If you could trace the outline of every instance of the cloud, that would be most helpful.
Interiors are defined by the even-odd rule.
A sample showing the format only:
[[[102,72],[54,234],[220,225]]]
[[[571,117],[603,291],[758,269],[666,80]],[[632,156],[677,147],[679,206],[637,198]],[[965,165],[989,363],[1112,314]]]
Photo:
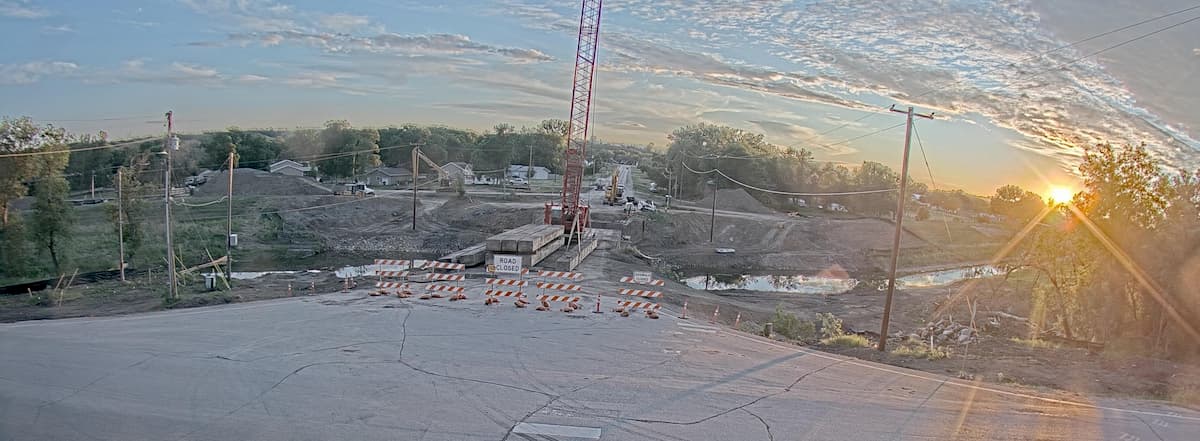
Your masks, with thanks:
[[[44,77],[68,74],[80,69],[76,63],[62,61],[35,61],[22,64],[0,64],[0,85],[19,85],[35,83]]]
[[[70,26],[71,25],[63,24],[62,25],[52,26],[48,25],[41,28],[44,33],[50,34],[77,33],[77,31]]]
[[[160,25],[160,23],[152,21],[148,21],[128,19],[114,19],[113,22],[119,24],[132,26],[144,28],[156,27]]]
[[[270,78],[263,76],[251,74],[245,74],[237,77],[235,81],[246,83],[256,83],[266,81],[268,81]]]
[[[361,16],[342,13],[321,15],[317,20],[321,26],[332,31],[347,33],[362,29],[370,24],[369,18],[365,16]]]
[[[194,46],[222,46],[231,44],[243,46],[256,43],[265,47],[287,44],[311,47],[330,53],[351,54],[358,53],[398,55],[404,56],[443,55],[462,55],[467,54],[496,56],[513,63],[529,63],[551,61],[555,58],[535,49],[503,47],[477,42],[462,34],[436,34],[406,35],[391,33],[383,33],[368,37],[358,37],[346,34],[304,32],[293,30],[230,34],[225,41],[189,43]]]
[[[53,13],[46,9],[35,6],[31,1],[25,0],[0,0],[0,16],[22,19],[37,19],[51,16]]]
[[[1200,56],[1200,48],[1194,48],[1192,51],[1194,55],[1199,56]]]
[[[209,87],[223,87],[229,84],[229,76],[212,67],[192,63],[180,62],[173,62],[163,67],[156,63],[147,68],[147,62],[152,61],[144,58],[138,58],[123,61],[118,69],[100,70],[93,71],[82,77],[84,82],[90,84],[139,83],[152,83],[182,85],[191,85]]]

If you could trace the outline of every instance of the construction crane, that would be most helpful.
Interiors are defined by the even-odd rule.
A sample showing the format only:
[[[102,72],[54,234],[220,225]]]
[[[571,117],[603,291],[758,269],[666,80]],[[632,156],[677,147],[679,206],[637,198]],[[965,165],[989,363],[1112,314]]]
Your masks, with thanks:
[[[564,159],[565,164],[561,197],[561,213],[558,222],[571,232],[577,232],[588,227],[588,206],[581,203],[581,193],[586,149],[589,133],[590,112],[601,14],[602,0],[582,0],[580,21],[574,73],[570,115],[568,122],[567,144]],[[553,204],[547,203],[545,210],[545,223],[553,223]]]

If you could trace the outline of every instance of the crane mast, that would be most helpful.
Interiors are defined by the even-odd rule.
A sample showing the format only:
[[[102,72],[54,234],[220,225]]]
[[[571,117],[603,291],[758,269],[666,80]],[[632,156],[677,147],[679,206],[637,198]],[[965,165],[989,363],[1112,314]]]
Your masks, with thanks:
[[[581,204],[581,193],[584,170],[584,163],[589,133],[590,112],[598,42],[602,0],[582,0],[581,13],[574,73],[570,115],[568,127],[563,184],[561,195],[561,224],[568,228],[575,226],[587,228],[588,207]],[[549,207],[545,217],[550,221]]]

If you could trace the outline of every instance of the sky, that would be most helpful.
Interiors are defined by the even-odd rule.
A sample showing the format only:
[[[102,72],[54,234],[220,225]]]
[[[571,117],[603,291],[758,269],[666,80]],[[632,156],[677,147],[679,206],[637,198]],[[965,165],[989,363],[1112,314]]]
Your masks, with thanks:
[[[606,141],[666,145],[671,130],[696,123],[721,124],[761,133],[775,145],[810,149],[819,160],[856,164],[868,159],[899,168],[904,138],[904,115],[887,111],[889,105],[935,114],[935,119],[916,121],[911,173],[938,188],[963,188],[982,195],[1011,182],[1044,194],[1051,185],[1078,186],[1074,171],[1086,147],[1105,140],[1114,144],[1142,143],[1171,170],[1200,168],[1200,30],[1200,6],[1183,0],[927,1],[817,0],[767,1],[608,0],[604,1],[591,133]],[[7,44],[0,61],[0,116],[25,116],[81,134],[105,130],[112,139],[161,132],[163,112],[174,110],[177,130],[188,133],[227,128],[318,127],[328,120],[343,119],[370,128],[416,122],[486,130],[497,124],[531,125],[546,118],[567,119],[580,2],[518,0],[472,1],[347,0],[341,1],[201,0],[86,1],[0,0],[0,36]],[[1186,11],[1058,49],[1065,45],[1168,13]]]

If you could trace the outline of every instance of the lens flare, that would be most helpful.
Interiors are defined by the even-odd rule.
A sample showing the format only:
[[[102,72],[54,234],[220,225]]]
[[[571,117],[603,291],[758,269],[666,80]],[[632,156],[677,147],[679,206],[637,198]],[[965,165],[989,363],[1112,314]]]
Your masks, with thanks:
[[[1050,189],[1048,195],[1050,200],[1054,202],[1063,203],[1070,202],[1073,197],[1075,192],[1068,187],[1056,186]]]

